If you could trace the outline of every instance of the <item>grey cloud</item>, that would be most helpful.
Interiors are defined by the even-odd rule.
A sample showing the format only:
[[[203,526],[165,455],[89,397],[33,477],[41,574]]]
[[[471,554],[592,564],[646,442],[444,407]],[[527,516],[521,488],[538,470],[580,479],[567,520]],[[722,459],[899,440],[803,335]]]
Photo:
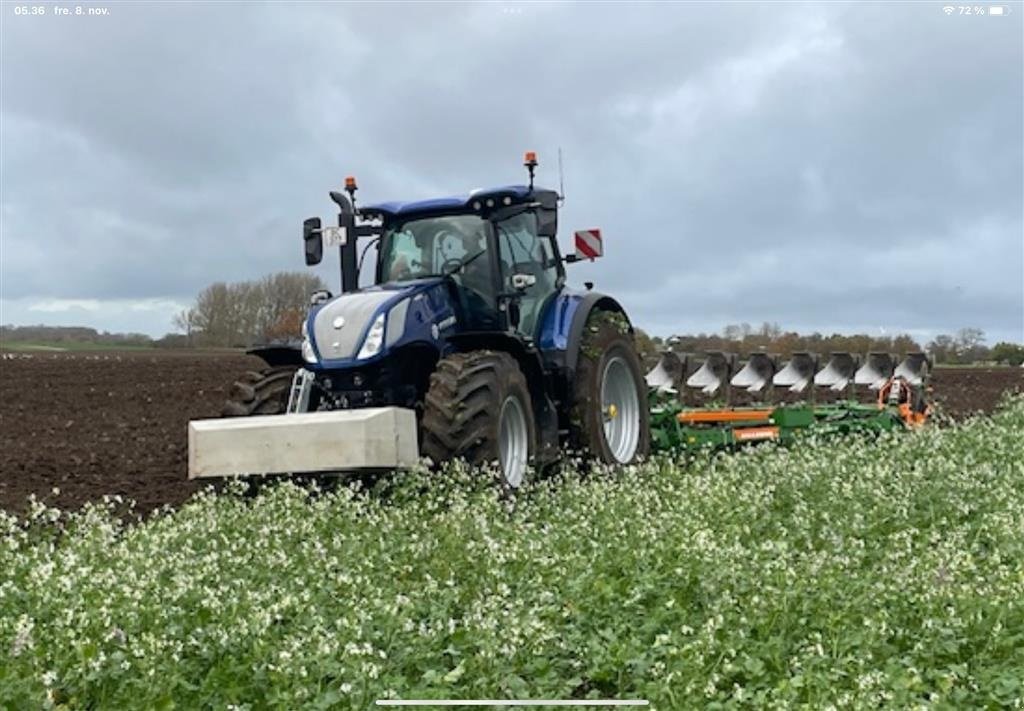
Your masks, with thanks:
[[[348,173],[358,174],[365,200],[425,197],[521,180],[518,158],[524,148],[539,150],[543,183],[554,183],[556,148],[565,148],[568,198],[562,218],[564,245],[572,228],[599,226],[605,230],[608,258],[573,273],[623,297],[638,322],[662,331],[716,329],[727,322],[768,320],[840,332],[873,325],[943,331],[974,324],[1003,337],[1024,340],[1022,12],[1003,18],[947,17],[933,5],[731,4],[220,4],[122,3],[110,19],[31,26],[7,17],[3,29],[3,299],[165,299],[183,301],[213,280],[249,278],[276,269],[301,267],[297,225],[305,215],[329,213],[326,191]]]

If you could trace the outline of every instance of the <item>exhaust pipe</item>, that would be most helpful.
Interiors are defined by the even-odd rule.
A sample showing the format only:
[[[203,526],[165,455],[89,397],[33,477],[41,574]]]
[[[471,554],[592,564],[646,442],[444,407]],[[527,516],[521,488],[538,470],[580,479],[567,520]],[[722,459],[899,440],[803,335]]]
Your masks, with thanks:
[[[798,393],[803,391],[811,382],[818,365],[818,360],[816,356],[808,352],[794,352],[789,360],[785,364],[781,371],[775,374],[772,380],[773,385],[788,388],[790,392]]]
[[[824,368],[813,377],[815,385],[828,388],[833,391],[839,392],[846,388],[854,378],[859,362],[857,358],[848,352],[833,352],[830,359]]]
[[[863,366],[857,371],[854,381],[856,385],[865,385],[872,390],[878,390],[893,376],[895,365],[893,355],[883,352],[869,352]]]

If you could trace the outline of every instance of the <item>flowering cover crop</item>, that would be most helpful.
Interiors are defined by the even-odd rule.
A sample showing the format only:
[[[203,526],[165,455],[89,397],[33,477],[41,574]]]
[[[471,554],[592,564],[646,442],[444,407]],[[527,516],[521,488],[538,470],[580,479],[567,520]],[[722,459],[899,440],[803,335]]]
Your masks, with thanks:
[[[328,494],[285,483],[248,498],[236,492],[202,494],[180,509],[128,526],[100,506],[69,516],[37,505],[28,521],[0,515],[0,707],[135,708],[368,708],[381,697],[424,698],[647,698],[656,709],[707,707],[1022,707],[1024,694],[1024,400],[1016,400],[989,419],[911,434],[815,443],[788,449],[765,447],[685,462],[662,458],[631,469],[555,477],[508,501],[480,482],[480,475],[455,469],[446,477],[419,472],[391,482],[388,492],[361,493],[345,487]]]

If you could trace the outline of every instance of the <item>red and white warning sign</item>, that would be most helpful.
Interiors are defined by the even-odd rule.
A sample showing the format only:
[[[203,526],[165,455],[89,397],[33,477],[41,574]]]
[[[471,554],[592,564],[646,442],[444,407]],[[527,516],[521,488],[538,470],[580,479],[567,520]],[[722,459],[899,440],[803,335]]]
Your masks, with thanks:
[[[592,260],[603,255],[603,246],[602,237],[599,229],[575,231],[575,241],[576,255],[578,259],[587,259]]]

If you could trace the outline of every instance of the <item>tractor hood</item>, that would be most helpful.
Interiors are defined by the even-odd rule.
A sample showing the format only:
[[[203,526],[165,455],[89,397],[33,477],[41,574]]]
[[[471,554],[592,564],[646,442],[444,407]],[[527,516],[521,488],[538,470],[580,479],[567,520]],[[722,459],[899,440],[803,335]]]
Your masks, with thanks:
[[[414,312],[416,325],[429,327],[436,312],[451,311],[439,276],[414,281],[374,286],[357,292],[341,294],[319,305],[312,310],[305,324],[304,334],[308,339],[308,346],[304,344],[303,356],[307,363],[337,367],[351,364],[356,361],[368,361],[381,356],[390,348],[406,340],[407,322]],[[417,306],[409,312],[414,300]]]

